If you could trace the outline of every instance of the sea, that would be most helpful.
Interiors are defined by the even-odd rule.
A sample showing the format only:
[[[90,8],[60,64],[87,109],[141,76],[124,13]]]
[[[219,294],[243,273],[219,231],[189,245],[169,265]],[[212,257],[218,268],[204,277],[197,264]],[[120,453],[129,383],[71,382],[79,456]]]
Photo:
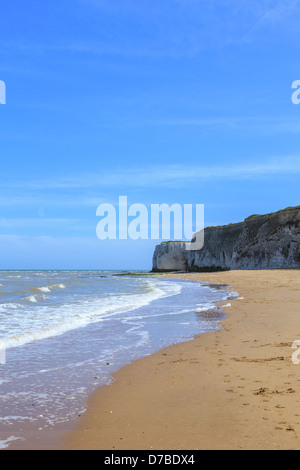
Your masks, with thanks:
[[[123,366],[173,344],[188,341],[196,335],[220,329],[220,322],[225,316],[225,307],[230,305],[229,301],[239,296],[224,285],[216,285],[151,275],[145,272],[101,271],[0,271],[0,449],[37,448],[48,443],[49,448],[54,447],[59,433],[71,428],[86,410],[88,397],[98,387],[109,384],[113,379],[112,374]],[[223,308],[218,307],[220,302],[227,303]]]

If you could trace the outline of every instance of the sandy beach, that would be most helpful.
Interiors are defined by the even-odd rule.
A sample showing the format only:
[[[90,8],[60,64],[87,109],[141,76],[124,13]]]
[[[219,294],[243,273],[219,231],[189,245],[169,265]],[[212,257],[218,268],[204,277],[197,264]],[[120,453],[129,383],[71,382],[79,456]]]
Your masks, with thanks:
[[[87,411],[76,429],[65,437],[62,448],[67,449],[143,450],[250,449],[300,449],[300,366],[292,363],[292,343],[300,338],[300,270],[273,270],[269,271],[233,271],[209,274],[191,274],[169,275],[197,281],[227,284],[241,296],[240,300],[231,301],[231,308],[226,308],[227,318],[221,323],[222,331],[198,335],[193,341],[177,344],[124,367],[114,375],[114,382],[97,390],[90,398]]]

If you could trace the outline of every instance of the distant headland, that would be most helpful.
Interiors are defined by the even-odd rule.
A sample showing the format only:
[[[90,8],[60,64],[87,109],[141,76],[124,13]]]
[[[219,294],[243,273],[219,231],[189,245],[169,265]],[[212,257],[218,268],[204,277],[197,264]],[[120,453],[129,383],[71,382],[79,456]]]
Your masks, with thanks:
[[[153,257],[152,272],[167,272],[174,271],[205,272],[238,269],[273,269],[300,268],[300,206],[290,207],[280,211],[264,215],[253,215],[247,218],[242,222],[222,226],[205,228],[205,238],[204,247],[197,251],[187,251],[184,242],[164,242],[156,247]]]

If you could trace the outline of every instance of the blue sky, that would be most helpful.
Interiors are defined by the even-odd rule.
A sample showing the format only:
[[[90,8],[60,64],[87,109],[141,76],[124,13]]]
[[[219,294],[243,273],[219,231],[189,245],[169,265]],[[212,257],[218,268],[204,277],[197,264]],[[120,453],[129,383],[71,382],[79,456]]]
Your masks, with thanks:
[[[119,196],[127,195],[129,204],[205,204],[205,225],[217,225],[240,221],[254,213],[266,213],[299,204],[300,148],[300,106],[292,105],[292,82],[300,78],[299,51],[300,1],[235,0],[63,0],[58,1],[12,0],[1,5],[0,28],[0,79],[5,81],[7,89],[7,105],[0,105],[0,147],[1,169],[0,212],[0,269],[149,269],[156,240],[99,241],[96,236],[96,208],[101,203],[117,204]]]

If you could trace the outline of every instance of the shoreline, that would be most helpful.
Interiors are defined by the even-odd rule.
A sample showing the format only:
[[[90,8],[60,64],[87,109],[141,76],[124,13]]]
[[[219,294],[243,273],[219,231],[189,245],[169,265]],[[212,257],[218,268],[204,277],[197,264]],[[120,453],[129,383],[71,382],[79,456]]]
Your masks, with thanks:
[[[124,367],[113,375],[114,380],[110,385],[101,387],[90,398],[87,411],[76,428],[65,436],[61,448],[70,450],[81,449],[126,450],[269,449],[298,449],[300,444],[300,367],[292,363],[292,342],[300,338],[299,308],[300,292],[300,270],[273,270],[269,271],[235,271],[205,274],[178,274],[165,276],[205,282],[227,284],[245,300],[231,300],[232,308],[226,310],[227,316],[221,323],[222,329],[216,332],[201,334],[191,341],[174,345]]]
[[[129,310],[123,315],[117,315],[114,321],[109,320],[105,327],[100,322],[70,331],[64,335],[37,342],[18,348],[12,348],[7,356],[7,366],[1,370],[3,382],[1,389],[3,398],[1,406],[1,433],[0,447],[6,450],[50,449],[60,447],[61,437],[76,427],[80,417],[85,413],[87,401],[94,391],[107,384],[111,383],[112,375],[126,365],[175,343],[187,341],[197,333],[219,329],[219,321],[226,316],[216,308],[218,301],[229,298],[226,292],[227,288],[210,289],[209,286],[201,287],[195,282],[156,277],[148,286],[148,279],[145,285],[160,298],[148,299],[148,291],[142,290],[136,298],[136,303],[140,304],[145,292],[148,302],[143,306]],[[20,377],[19,382],[9,381],[14,374]],[[209,306],[214,309],[208,313],[206,310]]]

